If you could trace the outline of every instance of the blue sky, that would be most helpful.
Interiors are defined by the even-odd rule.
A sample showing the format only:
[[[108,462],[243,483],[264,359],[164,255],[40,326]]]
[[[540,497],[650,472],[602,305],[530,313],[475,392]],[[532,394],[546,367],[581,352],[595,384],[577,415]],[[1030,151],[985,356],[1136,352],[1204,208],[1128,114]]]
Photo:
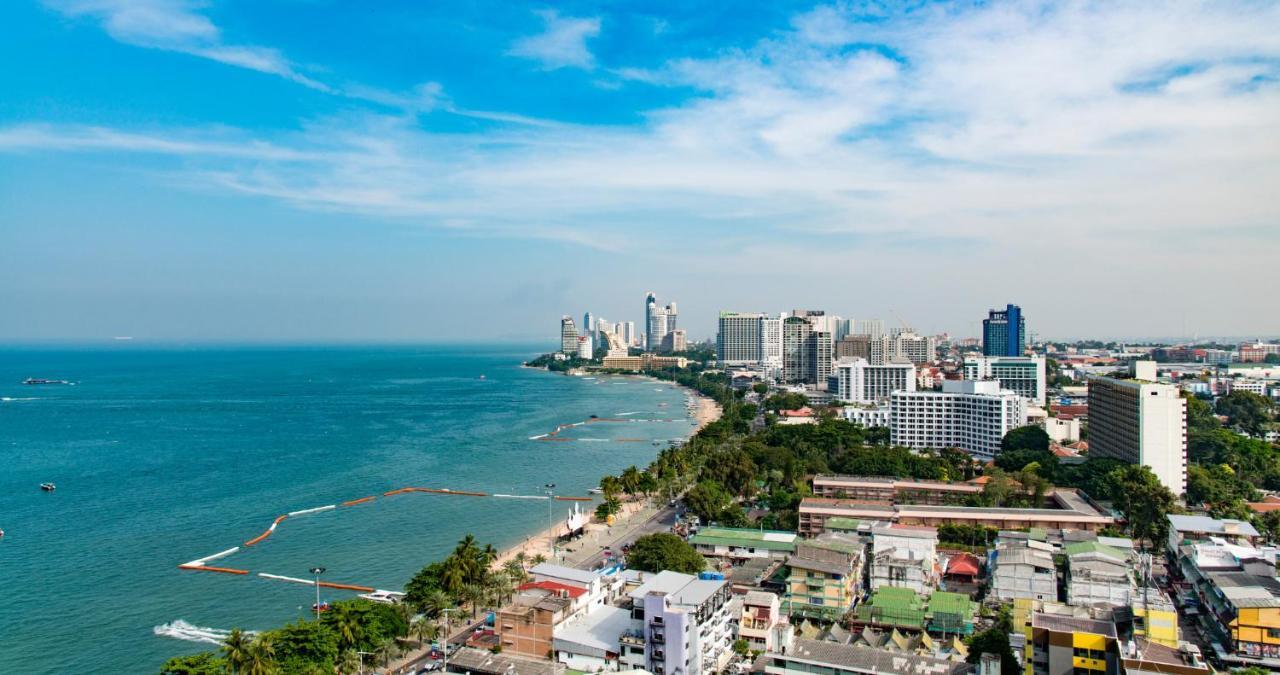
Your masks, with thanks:
[[[1280,234],[1280,6],[1266,2],[1153,3],[542,3],[114,0],[18,0],[0,9],[0,230],[0,339],[308,340],[551,339],[563,312],[639,321],[644,291],[678,302],[694,337],[709,337],[717,310],[771,311],[810,306],[857,318],[902,316],[919,329],[973,336],[987,307],[1020,302],[1034,330],[1046,337],[1280,333],[1274,282]]]

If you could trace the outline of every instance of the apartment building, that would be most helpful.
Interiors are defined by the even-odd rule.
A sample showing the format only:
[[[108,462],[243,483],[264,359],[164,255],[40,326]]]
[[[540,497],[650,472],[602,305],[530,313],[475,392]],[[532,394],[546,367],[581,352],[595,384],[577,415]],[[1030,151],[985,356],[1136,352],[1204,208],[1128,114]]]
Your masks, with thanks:
[[[901,587],[910,589],[921,595],[928,595],[937,585],[939,578],[937,551],[937,531],[934,527],[895,524],[872,528],[872,545],[870,587],[873,591],[882,587]]]
[[[834,366],[835,398],[848,403],[863,404],[871,404],[887,400],[894,391],[916,392],[916,368],[914,364],[905,361],[873,366],[864,358],[852,358],[838,361]]]
[[[785,602],[787,613],[792,616],[807,616],[830,620],[838,619],[851,607],[860,592],[865,556],[865,543],[857,537],[843,534],[827,533],[812,539],[798,541],[795,554],[788,561],[789,572]]]
[[[982,460],[992,460],[1000,448],[1002,439],[1010,430],[1027,425],[1027,401],[1013,391],[1001,389],[995,381],[966,381],[944,381],[942,391],[895,391],[890,398],[891,419],[890,432],[892,444],[914,448],[959,448]]]
[[[963,369],[964,380],[996,380],[1000,388],[1012,391],[1027,399],[1036,406],[1044,407],[1046,403],[1046,372],[1045,357],[1038,355],[1033,356],[986,356],[965,358]]]
[[[1092,377],[1089,381],[1089,456],[1109,457],[1148,467],[1174,495],[1181,495],[1186,491],[1187,446],[1186,401],[1182,399],[1177,386],[1155,383],[1155,367],[1153,362],[1135,362],[1135,378]]]

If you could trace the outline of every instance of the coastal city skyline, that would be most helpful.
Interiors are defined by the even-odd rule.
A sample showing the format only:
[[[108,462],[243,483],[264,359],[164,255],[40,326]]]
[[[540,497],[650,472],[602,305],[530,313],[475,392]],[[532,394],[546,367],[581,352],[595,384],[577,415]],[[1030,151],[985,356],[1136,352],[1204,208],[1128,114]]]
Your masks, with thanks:
[[[0,325],[1,340],[97,340],[121,335],[150,340],[326,341],[460,339],[477,332],[503,340],[539,338],[541,318],[570,303],[619,316],[648,287],[683,300],[690,334],[711,335],[719,308],[817,306],[911,316],[919,330],[960,332],[974,306],[995,306],[1015,283],[1023,306],[1038,308],[1041,335],[1124,339],[1274,333],[1274,314],[1260,310],[1253,293],[1221,293],[1209,279],[1262,290],[1278,250],[1271,186],[1279,183],[1275,3],[1189,4],[1174,13],[1146,3],[1077,4],[1023,1],[876,7],[838,4],[679,8],[381,3],[379,9],[323,3],[192,3],[175,0],[47,0],[5,3],[0,20],[15,28],[0,55],[30,66],[0,72],[0,284],[0,311],[24,319]]]

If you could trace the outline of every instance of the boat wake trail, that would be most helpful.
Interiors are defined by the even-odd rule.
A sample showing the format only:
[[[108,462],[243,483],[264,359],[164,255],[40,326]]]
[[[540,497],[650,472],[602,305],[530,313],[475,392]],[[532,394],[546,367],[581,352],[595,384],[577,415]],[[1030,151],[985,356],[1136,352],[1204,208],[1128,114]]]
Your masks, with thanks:
[[[196,626],[180,619],[173,622],[160,625],[153,627],[153,633],[159,636],[193,642],[211,644],[220,644],[231,632],[227,630]],[[249,631],[244,631],[248,637],[254,634]]]

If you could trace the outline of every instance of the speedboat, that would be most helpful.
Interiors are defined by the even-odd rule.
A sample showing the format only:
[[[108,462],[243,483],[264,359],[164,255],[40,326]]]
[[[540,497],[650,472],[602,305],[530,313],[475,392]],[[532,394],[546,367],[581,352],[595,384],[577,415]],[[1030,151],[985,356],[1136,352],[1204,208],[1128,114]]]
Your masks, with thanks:
[[[312,608],[312,612],[325,612],[331,610],[331,605],[327,601],[323,601],[317,605],[313,603]]]
[[[40,488],[44,491],[51,492],[56,490],[56,485],[50,482],[40,483]]]
[[[591,494],[601,494],[603,493],[603,489],[598,487],[595,487],[588,489],[588,493]]]

